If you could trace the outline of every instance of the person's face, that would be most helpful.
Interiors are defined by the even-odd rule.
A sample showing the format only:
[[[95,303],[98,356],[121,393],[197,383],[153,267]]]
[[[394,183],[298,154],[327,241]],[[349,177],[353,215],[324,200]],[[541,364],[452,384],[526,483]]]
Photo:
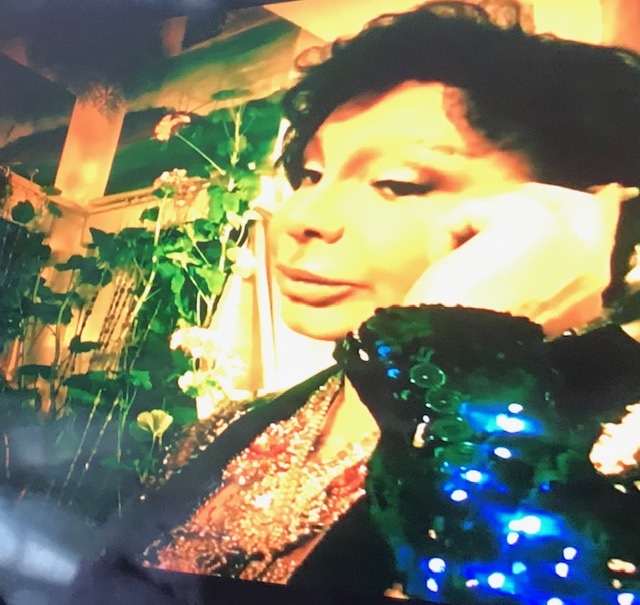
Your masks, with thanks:
[[[445,113],[443,84],[407,82],[384,94],[352,100],[332,113],[319,129],[305,150],[305,174],[302,184],[274,215],[270,228],[278,284],[283,295],[282,310],[284,321],[295,331],[317,339],[336,340],[357,327],[379,308],[401,303],[412,286],[430,265],[457,246],[444,224],[447,214],[470,198],[491,196],[530,179],[526,162],[515,154],[497,151],[462,125],[454,126]]]

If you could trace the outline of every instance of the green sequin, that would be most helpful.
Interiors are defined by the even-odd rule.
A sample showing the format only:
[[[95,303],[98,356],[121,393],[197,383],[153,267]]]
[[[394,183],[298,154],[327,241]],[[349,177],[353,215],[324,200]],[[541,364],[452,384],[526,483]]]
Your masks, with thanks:
[[[409,372],[410,381],[418,387],[426,389],[430,391],[434,391],[440,388],[446,381],[446,377],[443,371],[432,363],[424,362],[425,363],[420,363],[412,367]]]

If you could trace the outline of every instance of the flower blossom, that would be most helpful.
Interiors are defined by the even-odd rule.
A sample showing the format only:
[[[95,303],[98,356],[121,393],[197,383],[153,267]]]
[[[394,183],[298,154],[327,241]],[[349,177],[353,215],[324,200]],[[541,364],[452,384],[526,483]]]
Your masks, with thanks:
[[[215,395],[216,399],[221,402],[224,398],[231,399],[238,395],[238,391],[234,386],[235,379],[244,373],[245,365],[237,355],[220,354],[215,361],[214,367],[206,370],[187,371],[178,378],[178,387],[188,395],[199,397]]]
[[[153,181],[153,188],[162,190],[168,197],[171,197],[177,206],[184,206],[193,202],[197,195],[201,194],[206,191],[202,184],[189,178],[185,169],[174,169],[170,171],[165,171]]]
[[[166,142],[183,126],[191,123],[191,117],[187,114],[183,112],[165,115],[155,126],[153,135],[155,139],[161,142]]]
[[[204,359],[213,360],[217,351],[214,332],[209,329],[197,326],[188,326],[177,330],[171,335],[170,344],[171,351],[180,348],[192,357],[196,359]]]
[[[146,411],[138,414],[136,421],[140,428],[152,434],[154,441],[160,439],[166,430],[170,427],[174,420],[172,416],[163,410],[157,409],[150,411]]]
[[[232,262],[231,271],[243,278],[247,278],[253,275],[257,265],[257,261],[253,253],[247,247],[236,247],[228,249],[227,253],[227,258]]]
[[[177,168],[170,171],[163,171],[160,176],[155,179],[153,183],[153,188],[159,188],[165,185],[168,185],[176,188],[183,184],[183,183],[187,177],[187,173],[186,169],[177,169]]]

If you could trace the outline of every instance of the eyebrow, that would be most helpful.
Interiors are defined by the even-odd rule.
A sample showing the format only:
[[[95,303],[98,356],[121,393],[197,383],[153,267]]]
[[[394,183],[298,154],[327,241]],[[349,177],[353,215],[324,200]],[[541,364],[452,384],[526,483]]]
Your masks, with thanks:
[[[440,153],[449,156],[453,156],[457,155],[463,157],[472,158],[483,154],[475,153],[467,148],[463,148],[453,145],[442,144],[426,145],[423,139],[408,138],[398,141],[397,137],[382,137],[378,139],[373,139],[367,142],[367,146],[358,151],[353,157],[360,160],[358,161],[370,160],[387,152],[390,146],[389,139],[393,140],[394,144],[393,147],[402,149],[413,148]],[[304,161],[307,161],[307,152],[313,150],[314,146],[318,151],[324,151],[324,147],[322,143],[322,136],[317,134],[311,139],[310,139],[306,147]],[[364,154],[365,158],[361,159],[357,158],[360,154]],[[380,153],[377,148],[385,150]]]
[[[394,146],[403,150],[402,162],[410,164],[414,168],[419,168],[433,158],[423,157],[412,157],[406,150],[416,149],[423,152],[440,154],[449,157],[473,158],[481,154],[474,154],[469,150],[446,144],[424,145],[424,141],[413,139],[408,139]],[[366,165],[389,154],[389,146],[384,146],[384,141],[378,140],[372,140],[369,147],[359,148],[346,162],[341,168],[340,173],[347,175],[358,174]],[[314,137],[307,148],[307,150],[315,148],[323,156],[322,140]],[[309,157],[305,157],[304,162],[310,161]],[[435,166],[436,169],[444,167]]]

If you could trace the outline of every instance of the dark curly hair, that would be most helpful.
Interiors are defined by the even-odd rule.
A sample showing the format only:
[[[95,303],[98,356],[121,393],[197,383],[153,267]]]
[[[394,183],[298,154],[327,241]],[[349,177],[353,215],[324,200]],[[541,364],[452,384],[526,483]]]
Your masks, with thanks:
[[[284,111],[291,124],[282,159],[287,175],[295,189],[300,183],[304,149],[322,122],[339,106],[359,95],[386,92],[406,81],[441,82],[463,94],[462,116],[469,126],[499,149],[521,152],[530,161],[536,181],[579,189],[612,182],[635,186],[640,182],[640,57],[628,50],[567,41],[548,36],[526,34],[519,26],[497,27],[482,8],[462,2],[435,2],[399,15],[384,15],[369,23],[358,36],[309,50],[299,58],[300,80],[284,97]]]

